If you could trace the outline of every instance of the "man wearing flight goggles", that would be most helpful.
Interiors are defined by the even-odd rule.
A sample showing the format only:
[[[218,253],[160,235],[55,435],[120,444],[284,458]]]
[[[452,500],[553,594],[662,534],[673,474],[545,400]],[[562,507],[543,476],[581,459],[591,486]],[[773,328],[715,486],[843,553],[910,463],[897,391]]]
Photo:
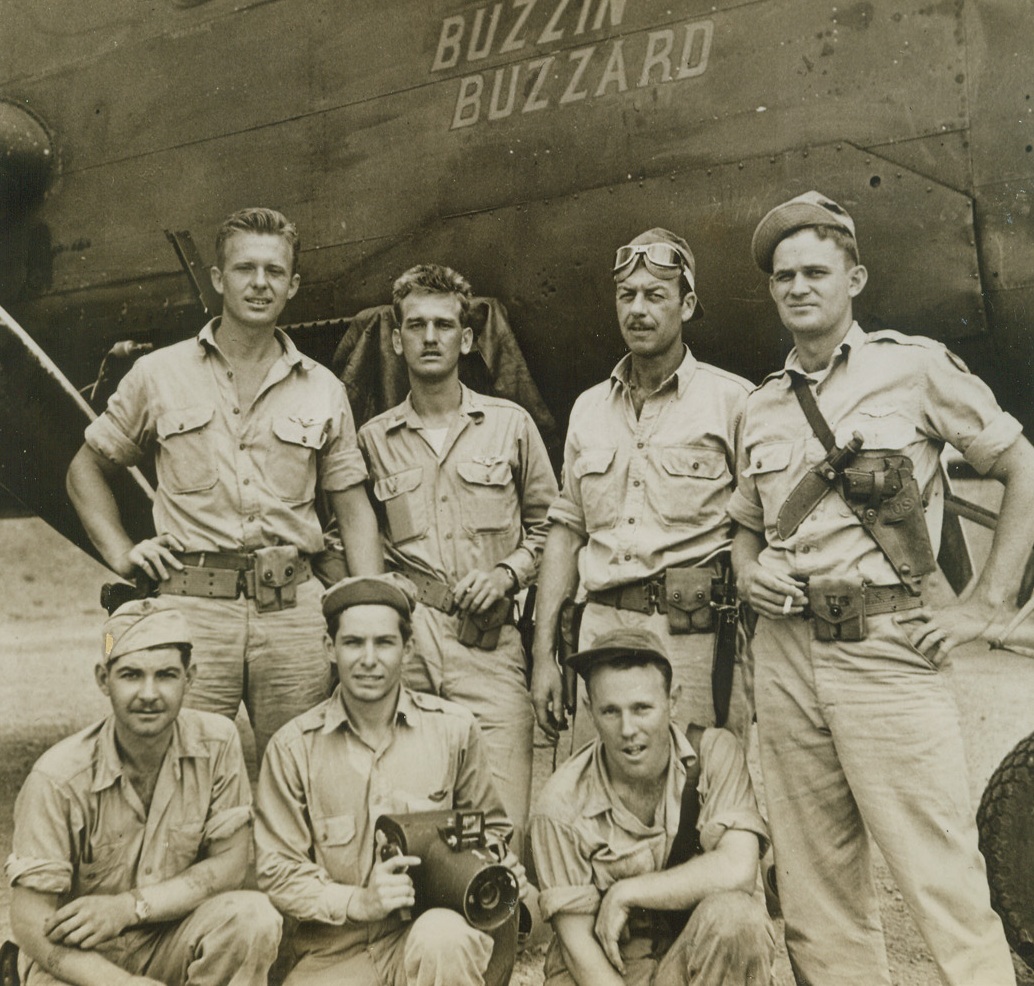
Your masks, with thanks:
[[[561,677],[554,657],[554,640],[562,601],[573,593],[580,572],[587,598],[577,646],[588,647],[599,634],[627,625],[651,629],[666,644],[682,694],[673,721],[682,729],[689,722],[711,726],[716,720],[712,683],[715,623],[711,589],[730,545],[731,525],[726,508],[734,484],[735,432],[751,385],[746,380],[696,360],[682,339],[683,324],[703,315],[695,291],[695,259],[685,239],[665,229],[653,228],[617,249],[613,270],[619,330],[629,351],[606,380],[580,395],[572,411],[565,445],[564,486],[548,515],[551,524],[540,569],[532,692],[537,718],[547,734],[555,737],[557,721],[563,718]],[[729,725],[740,734],[747,719],[742,687],[734,684]],[[592,738],[591,716],[576,713],[574,747]]]

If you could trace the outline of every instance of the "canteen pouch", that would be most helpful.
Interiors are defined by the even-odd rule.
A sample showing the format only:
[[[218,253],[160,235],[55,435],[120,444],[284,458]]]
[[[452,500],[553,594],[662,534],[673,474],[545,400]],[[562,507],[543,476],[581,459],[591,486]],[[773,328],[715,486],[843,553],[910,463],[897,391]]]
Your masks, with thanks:
[[[289,545],[262,548],[255,551],[254,573],[256,606],[259,612],[276,611],[296,606],[297,580],[300,564],[300,557],[297,547]]]
[[[511,615],[513,601],[510,596],[504,596],[483,613],[466,612],[460,619],[457,635],[459,642],[465,645],[485,650],[494,650],[498,644],[502,626],[506,624]]]
[[[812,579],[808,584],[807,593],[816,639],[822,641],[859,641],[865,639],[867,632],[863,585],[839,580]]]
[[[714,628],[714,613],[711,606],[713,573],[710,569],[681,567],[667,569],[665,573],[665,598],[669,630],[673,634],[700,633],[712,632]]]

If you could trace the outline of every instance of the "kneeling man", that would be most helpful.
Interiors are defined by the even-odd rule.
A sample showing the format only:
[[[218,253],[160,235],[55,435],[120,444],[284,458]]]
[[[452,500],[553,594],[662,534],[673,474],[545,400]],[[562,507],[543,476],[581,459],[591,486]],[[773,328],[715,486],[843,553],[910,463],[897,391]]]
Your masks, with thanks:
[[[246,870],[251,840],[250,791],[236,728],[223,716],[180,708],[193,675],[190,632],[182,614],[159,599],[125,603],[105,624],[103,658],[95,672],[98,685],[111,702],[112,715],[57,744],[37,761],[16,801],[13,849],[5,867],[12,886],[11,925],[22,952],[21,975],[26,986],[72,983],[87,986],[178,984],[264,986],[279,944],[281,919],[263,894],[238,890]]]
[[[767,839],[739,741],[726,729],[689,727],[688,738],[671,725],[679,687],[672,688],[672,667],[658,637],[646,628],[617,628],[598,637],[591,648],[571,656],[567,663],[585,679],[588,706],[599,736],[559,768],[541,792],[531,818],[532,849],[540,884],[539,906],[557,933],[546,959],[546,986],[605,986],[669,984],[765,986],[769,981],[775,939],[758,886],[758,861]]]
[[[347,983],[368,986],[481,986],[493,954],[493,937],[471,927],[458,912],[434,907],[408,922],[405,911],[417,903],[408,869],[421,863],[417,856],[375,857],[374,825],[379,815],[451,808],[483,811],[490,840],[504,846],[512,831],[493,783],[480,732],[471,712],[437,696],[415,693],[401,686],[402,667],[412,648],[413,586],[401,576],[343,579],[323,595],[327,652],[336,663],[341,683],[330,698],[277,731],[265,753],[258,786],[256,841],[259,884],[283,913],[300,921],[293,947],[300,960],[284,986]],[[524,873],[512,851],[503,858],[526,892]]]

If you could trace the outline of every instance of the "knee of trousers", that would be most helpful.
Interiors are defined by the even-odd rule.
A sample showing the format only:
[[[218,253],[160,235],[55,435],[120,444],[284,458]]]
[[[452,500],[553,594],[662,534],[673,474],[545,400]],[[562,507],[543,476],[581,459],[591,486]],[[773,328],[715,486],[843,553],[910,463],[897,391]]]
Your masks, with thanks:
[[[706,896],[696,907],[690,922],[695,925],[695,938],[723,945],[741,947],[745,945],[752,950],[767,949],[771,943],[772,937],[771,925],[764,905],[752,895],[741,891],[727,891]]]
[[[263,892],[242,890],[223,893],[212,899],[212,903],[220,905],[218,910],[226,917],[219,923],[220,935],[220,946],[241,956],[267,957],[271,963],[276,955],[282,932],[282,917]]]
[[[443,908],[433,908],[421,914],[414,922],[406,939],[405,952],[407,968],[411,962],[442,961],[452,964],[476,967],[481,974],[486,970],[492,953],[493,941],[490,936],[470,926],[462,915],[455,911]]]

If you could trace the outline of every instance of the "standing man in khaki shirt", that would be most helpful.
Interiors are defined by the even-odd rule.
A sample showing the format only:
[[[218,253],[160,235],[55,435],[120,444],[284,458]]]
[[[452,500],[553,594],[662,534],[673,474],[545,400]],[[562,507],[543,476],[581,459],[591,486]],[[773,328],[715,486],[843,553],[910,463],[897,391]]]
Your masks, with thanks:
[[[555,722],[563,717],[560,673],[554,658],[554,640],[560,604],[580,580],[589,597],[581,623],[580,647],[587,647],[599,633],[624,626],[646,627],[662,639],[683,692],[674,719],[682,729],[691,721],[704,726],[715,722],[711,683],[714,648],[711,583],[730,544],[732,524],[726,509],[734,484],[736,431],[750,385],[746,380],[696,360],[683,341],[683,325],[702,314],[695,292],[695,262],[686,240],[669,231],[655,227],[618,249],[614,269],[618,326],[630,353],[617,364],[609,379],[582,394],[573,407],[566,436],[562,491],[549,512],[550,524],[539,581],[532,690],[537,719],[548,735],[556,736]],[[734,682],[729,726],[741,734],[749,724],[738,673]],[[593,732],[583,693],[575,721],[575,748],[591,738]]]
[[[958,712],[947,671],[949,653],[959,642],[995,636],[994,624],[1007,622],[1034,536],[1034,453],[1015,418],[1001,410],[987,386],[939,342],[890,330],[865,333],[853,318],[853,301],[867,284],[852,220],[844,208],[815,190],[772,208],[757,227],[752,245],[755,262],[769,275],[771,295],[795,343],[782,369],[770,375],[747,399],[739,458],[740,481],[729,507],[738,527],[732,553],[742,597],[759,613],[753,647],[759,745],[788,950],[799,979],[817,986],[876,986],[891,983],[870,859],[870,837],[877,843],[947,985],[1010,986],[1016,981],[1001,923],[991,906],[970,796]],[[1002,481],[1005,490],[990,556],[972,590],[956,605],[936,611],[924,602],[925,576],[934,570],[939,522],[939,456],[949,441],[978,472]],[[829,453],[853,449],[831,476]]]
[[[471,287],[461,275],[446,267],[424,264],[402,274],[392,288],[397,327],[392,334],[395,352],[406,360],[412,390],[404,403],[368,421],[359,431],[359,444],[365,454],[390,564],[415,582],[420,604],[414,615],[415,650],[406,672],[407,685],[459,702],[474,713],[484,734],[490,764],[506,811],[518,831],[515,843],[519,853],[530,800],[533,718],[525,677],[526,658],[512,616],[514,594],[535,581],[549,505],[556,495],[556,483],[544,444],[528,412],[512,402],[472,392],[459,382],[458,360],[474,346],[469,319]]]
[[[65,982],[88,986],[264,986],[279,943],[281,919],[263,894],[240,890],[251,849],[251,797],[235,726],[220,716],[180,708],[193,676],[190,629],[182,615],[163,600],[147,600],[124,604],[104,625],[103,659],[96,666],[96,682],[112,704],[112,715],[53,746],[34,766],[16,801],[13,849],[5,868],[13,888],[10,923],[21,950],[21,981],[28,986],[56,986]]]
[[[271,734],[287,720],[327,697],[330,673],[321,647],[320,587],[312,575],[309,557],[323,549],[323,533],[315,508],[317,482],[326,494],[339,524],[350,572],[359,575],[383,570],[375,519],[363,485],[366,475],[343,385],[330,371],[301,354],[275,322],[299,286],[297,229],[282,214],[268,209],[244,209],[225,220],[217,234],[213,284],[223,298],[223,313],[205,326],[197,337],[143,356],[122,381],[104,413],[89,428],[68,473],[68,491],[90,537],[108,564],[127,579],[139,570],[160,581],[162,594],[177,595],[195,636],[198,672],[190,702],[196,707],[234,717],[243,698],[254,729],[259,758]],[[155,537],[134,545],[124,530],[109,479],[118,469],[138,464],[153,449],[158,480],[154,506]]]
[[[259,885],[281,911],[299,922],[292,946],[299,960],[285,986],[480,986],[490,962],[513,964],[516,935],[493,937],[468,925],[460,913],[439,907],[426,910],[410,921],[402,913],[416,904],[413,881],[406,871],[422,862],[411,855],[380,859],[375,854],[374,824],[380,815],[455,808],[483,812],[488,840],[503,848],[512,832],[495,789],[478,726],[468,710],[438,697],[409,691],[401,684],[403,664],[412,649],[412,585],[391,576],[344,579],[325,593],[326,649],[338,670],[340,685],[331,698],[283,727],[271,741],[261,771],[257,798],[256,859]],[[511,851],[502,858],[526,893],[523,869]]]

